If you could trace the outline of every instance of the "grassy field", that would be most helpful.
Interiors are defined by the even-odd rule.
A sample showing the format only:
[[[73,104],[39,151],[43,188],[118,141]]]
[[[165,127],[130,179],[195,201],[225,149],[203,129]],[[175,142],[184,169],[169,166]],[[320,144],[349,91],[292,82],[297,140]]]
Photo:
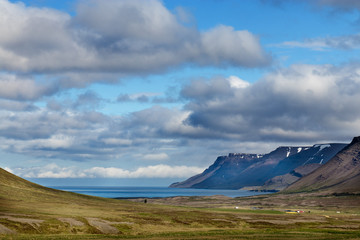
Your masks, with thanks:
[[[147,205],[140,199],[132,201],[98,198],[50,189],[28,182],[0,169],[0,239],[290,239],[360,239],[360,208],[358,196],[305,197],[296,195],[288,196],[276,195],[247,198],[203,197],[156,199],[149,199]],[[286,209],[296,210],[301,208],[305,213],[285,213]],[[334,202],[338,204],[342,202],[348,203],[337,207],[330,204],[325,206],[326,202]],[[308,202],[310,207],[304,207]]]

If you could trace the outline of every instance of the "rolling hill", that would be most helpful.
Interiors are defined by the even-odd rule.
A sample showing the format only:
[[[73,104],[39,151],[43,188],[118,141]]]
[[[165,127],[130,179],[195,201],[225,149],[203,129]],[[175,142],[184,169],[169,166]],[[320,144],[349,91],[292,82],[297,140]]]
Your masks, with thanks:
[[[309,174],[303,177],[288,187],[284,192],[299,192],[320,191],[324,191],[332,193],[352,193],[350,194],[360,193],[360,137],[355,137],[352,142],[325,164]]]
[[[312,172],[322,165],[318,163],[311,163],[313,164],[300,165],[302,166],[296,168],[288,173],[287,173],[283,175],[276,176],[266,181],[264,185],[259,187],[254,188],[251,190],[264,191],[280,191],[291,185],[293,183],[300,179],[302,177]]]
[[[0,168],[0,239],[132,239],[244,239],[338,239],[342,238],[357,239],[360,235],[358,230],[359,214],[358,197],[342,197],[335,196],[305,199],[303,194],[283,194],[255,196],[246,198],[230,198],[218,196],[204,197],[176,197],[164,199],[148,199],[147,205],[140,199],[133,200],[138,202],[94,197],[51,189],[30,182],[16,176]],[[337,214],[335,218],[323,216],[324,212],[316,213],[319,206],[331,216],[334,202],[350,212],[341,215]],[[311,209],[309,203],[316,210],[310,214],[297,215],[285,213],[281,208],[305,208]]]
[[[241,223],[241,219],[234,221],[234,214],[212,211],[204,211],[188,208],[181,208],[151,204],[151,200],[146,204],[122,200],[102,198],[61,191],[48,188],[32,183],[14,175],[0,168],[0,239],[46,239],[112,239],[111,235],[117,239],[132,236],[137,239],[141,238],[148,239],[153,235],[164,233],[165,237],[159,239],[165,239],[173,233],[196,237],[198,233],[207,235],[206,231],[220,231],[224,228],[235,228]]]

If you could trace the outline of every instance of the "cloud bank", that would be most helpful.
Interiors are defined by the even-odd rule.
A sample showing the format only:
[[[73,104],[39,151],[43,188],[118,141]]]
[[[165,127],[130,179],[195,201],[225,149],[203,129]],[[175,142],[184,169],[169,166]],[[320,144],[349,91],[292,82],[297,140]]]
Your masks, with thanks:
[[[79,161],[116,159],[126,156],[131,159],[141,159],[147,161],[172,161],[179,148],[188,149],[193,146],[201,146],[205,149],[221,152],[231,146],[228,141],[243,143],[244,145],[259,142],[271,142],[275,145],[284,142],[294,142],[349,141],[356,132],[360,132],[360,111],[358,107],[360,100],[360,66],[356,64],[348,64],[340,66],[328,65],[307,65],[303,64],[272,71],[254,84],[236,77],[195,80],[182,88],[179,98],[187,104],[182,108],[169,108],[157,106],[131,113],[125,116],[107,115],[88,108],[84,111],[77,111],[80,107],[75,104],[65,105],[50,104],[46,107],[29,110],[19,110],[16,114],[4,109],[0,111],[0,131],[1,149],[8,152],[25,154],[29,156],[68,159]],[[90,93],[82,104],[87,104],[86,99],[90,98],[90,104],[98,99]],[[137,151],[141,147],[141,156]],[[205,139],[207,146],[202,146]]]
[[[159,0],[85,0],[78,3],[74,15],[48,8],[29,7],[20,2],[14,3],[4,0],[0,0],[0,149],[5,152],[19,154],[40,159],[60,159],[85,162],[98,161],[128,161],[140,165],[145,162],[151,166],[132,171],[119,168],[91,168],[80,170],[50,166],[44,169],[14,170],[25,176],[46,177],[130,177],[150,176],[154,173],[166,176],[185,176],[185,172],[190,170],[192,176],[195,171],[180,166],[228,152],[254,150],[259,153],[264,153],[283,143],[314,143],[333,140],[347,142],[360,130],[360,111],[357,105],[360,101],[360,65],[353,63],[338,65],[314,65],[298,64],[285,68],[273,69],[255,83],[251,83],[239,76],[219,76],[209,79],[202,79],[192,76],[193,80],[182,86],[178,82],[175,90],[168,94],[155,92],[122,93],[110,101],[88,86],[95,83],[118,83],[119,79],[131,76],[145,76],[187,66],[224,68],[228,67],[253,68],[269,66],[272,60],[271,54],[265,51],[257,35],[247,30],[240,30],[224,25],[217,25],[201,31],[192,25],[181,22],[191,18],[182,11],[172,12]],[[308,39],[303,42],[284,42],[286,46],[326,50],[330,48],[354,50],[359,47],[359,35],[354,34],[345,36]],[[102,104],[120,104],[128,102],[153,106],[121,116],[115,112],[108,114],[99,110]],[[314,2],[322,6],[332,6],[340,9],[359,8],[358,1],[331,1],[319,0]],[[178,107],[164,107],[159,104],[176,102]],[[72,93],[71,88],[79,88]]]
[[[161,164],[157,165],[144,167],[140,167],[133,171],[126,170],[121,168],[109,167],[94,167],[87,169],[82,170],[74,167],[61,167],[55,164],[49,164],[43,167],[21,168],[16,168],[12,169],[8,168],[5,168],[6,170],[15,174],[22,177],[29,178],[184,178],[192,176],[201,173],[204,169],[199,167],[179,166],[170,166]]]
[[[350,64],[339,67],[328,65],[294,65],[289,68],[277,70],[269,74],[259,81],[247,87],[241,88],[232,88],[227,81],[215,80],[209,83],[195,82],[183,89],[182,96],[191,100],[186,109],[191,112],[187,120],[188,124],[194,127],[205,129],[215,137],[219,134],[244,141],[263,139],[268,139],[274,141],[295,141],[300,139],[310,141],[317,139],[335,139],[342,134],[347,136],[360,131],[360,112],[356,106],[360,99],[360,94],[354,89],[359,89],[360,85],[359,65]]]
[[[29,7],[20,2],[12,3],[6,0],[0,0],[0,69],[5,71],[31,73],[56,73],[107,72],[121,73],[125,75],[130,74],[152,73],[189,63],[199,65],[221,66],[260,67],[269,64],[271,60],[270,55],[264,51],[257,36],[245,30],[238,31],[229,26],[220,25],[202,33],[195,28],[186,26],[179,22],[177,16],[171,12],[158,0],[124,0],[120,1],[110,0],[106,1],[94,0],[80,1],[77,7],[75,16],[53,9]]]

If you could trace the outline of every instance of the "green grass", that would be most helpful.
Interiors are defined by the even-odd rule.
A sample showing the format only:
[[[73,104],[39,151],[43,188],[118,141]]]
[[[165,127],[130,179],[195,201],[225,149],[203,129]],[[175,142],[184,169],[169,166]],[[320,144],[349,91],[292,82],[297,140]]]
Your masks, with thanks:
[[[144,236],[120,236],[98,235],[35,235],[29,236],[31,235],[8,236],[2,239],[37,240],[51,239],[56,240],[65,239],[74,240],[97,239],[160,239],[164,240],[187,239],[262,239],[299,239],[308,240],[315,239],[313,240],[322,239],[360,239],[360,232],[349,232],[337,231],[319,230],[310,232],[301,230],[292,232],[272,229],[273,230],[265,230],[259,231],[249,230],[245,231],[233,230],[231,231],[217,230],[202,232],[177,232],[173,233],[151,234]]]
[[[285,214],[285,212],[283,211],[274,210],[270,210],[256,209],[257,210],[251,209],[244,209],[226,208],[197,208],[200,209],[212,211],[228,212],[235,213],[240,213],[257,214]]]
[[[254,209],[244,206],[240,209],[233,209],[233,202],[228,206],[212,208],[204,208],[184,207],[139,203],[122,200],[108,199],[88,196],[50,189],[31,183],[6,172],[0,169],[0,225],[18,233],[14,235],[0,235],[0,239],[106,239],[292,239],[360,239],[360,212],[356,209],[351,209],[338,214],[334,211],[312,210],[311,214],[286,214],[282,211],[267,209]],[[103,233],[110,230],[117,230],[117,234]],[[59,219],[72,219],[72,224]]]

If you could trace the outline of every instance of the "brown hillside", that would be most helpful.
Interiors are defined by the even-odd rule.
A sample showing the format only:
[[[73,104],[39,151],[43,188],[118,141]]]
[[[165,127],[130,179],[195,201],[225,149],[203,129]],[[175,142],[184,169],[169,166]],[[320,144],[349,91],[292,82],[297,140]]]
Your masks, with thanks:
[[[286,192],[324,191],[335,193],[360,193],[360,137],[355,137],[352,142],[329,161],[318,169],[289,186],[285,191]]]

